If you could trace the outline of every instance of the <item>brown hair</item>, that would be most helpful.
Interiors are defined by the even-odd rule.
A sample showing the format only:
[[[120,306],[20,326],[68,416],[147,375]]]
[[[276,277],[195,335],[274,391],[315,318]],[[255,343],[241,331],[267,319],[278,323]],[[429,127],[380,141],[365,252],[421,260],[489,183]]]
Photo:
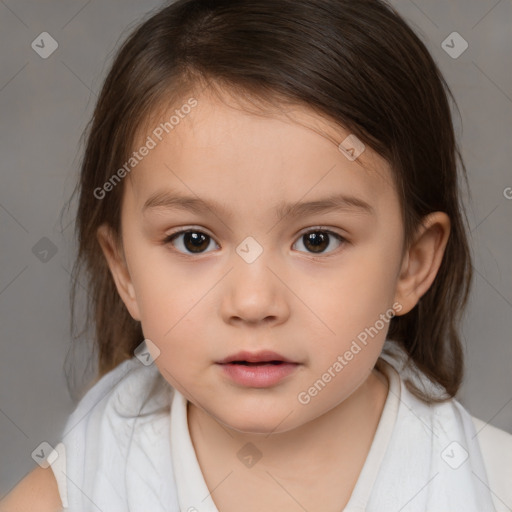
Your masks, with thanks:
[[[467,184],[465,167],[455,138],[448,98],[455,99],[425,45],[394,9],[381,0],[177,0],[142,22],[119,49],[102,89],[93,116],[87,128],[87,142],[81,166],[81,177],[73,195],[79,191],[76,231],[79,250],[73,271],[72,302],[72,328],[75,333],[76,289],[81,271],[87,270],[89,290],[85,328],[94,324],[99,377],[130,357],[144,338],[140,323],[132,319],[119,296],[96,237],[98,226],[107,222],[119,238],[123,182],[115,186],[104,201],[93,195],[129,157],[139,133],[161,106],[175,104],[200,85],[234,90],[239,96],[258,98],[267,104],[283,102],[306,106],[346,128],[390,163],[401,202],[406,245],[424,216],[434,211],[445,211],[451,220],[451,233],[441,266],[433,284],[410,313],[392,319],[387,337],[402,345],[416,366],[435,382],[444,387],[449,396],[455,396],[462,381],[464,366],[458,324],[469,294],[472,277],[471,258],[466,235],[466,218],[458,190],[457,161]],[[413,386],[412,392],[427,401],[437,400]]]

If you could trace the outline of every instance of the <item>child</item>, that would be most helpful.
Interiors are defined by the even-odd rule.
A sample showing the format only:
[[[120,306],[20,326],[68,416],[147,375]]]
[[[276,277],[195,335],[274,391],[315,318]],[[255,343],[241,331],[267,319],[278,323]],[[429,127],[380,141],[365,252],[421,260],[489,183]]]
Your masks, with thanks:
[[[463,352],[457,327],[470,290],[471,262],[458,188],[457,161],[464,167],[455,139],[447,93],[452,94],[424,45],[393,9],[380,0],[178,0],[146,20],[123,45],[107,78],[94,113],[82,166],[77,222],[80,264],[88,271],[99,358],[99,376],[69,418],[48,470],[33,471],[4,501],[4,511],[23,509],[118,512],[401,511],[457,512],[511,510],[512,436],[475,418],[454,398],[463,379]]]

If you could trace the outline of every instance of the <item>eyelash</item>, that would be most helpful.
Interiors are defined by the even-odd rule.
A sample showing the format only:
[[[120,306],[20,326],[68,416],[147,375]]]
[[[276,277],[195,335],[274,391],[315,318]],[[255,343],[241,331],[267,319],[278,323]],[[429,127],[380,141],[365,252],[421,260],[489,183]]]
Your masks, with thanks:
[[[341,245],[343,245],[349,242],[342,236],[337,233],[319,226],[318,227],[314,227],[302,233],[298,236],[297,241],[306,235],[312,233],[326,233],[330,236],[332,236],[339,241]],[[176,231],[166,236],[162,242],[165,245],[173,245],[172,242],[179,236],[186,233],[196,233],[203,234],[211,240],[215,240],[210,235],[198,229],[189,228],[187,229]],[[335,250],[325,253],[320,253],[308,252],[312,257],[319,256],[325,258],[325,255],[330,255],[338,249],[333,249]],[[174,248],[179,254],[187,256],[201,255],[211,251],[198,252],[194,254],[189,252],[185,253],[177,250]]]

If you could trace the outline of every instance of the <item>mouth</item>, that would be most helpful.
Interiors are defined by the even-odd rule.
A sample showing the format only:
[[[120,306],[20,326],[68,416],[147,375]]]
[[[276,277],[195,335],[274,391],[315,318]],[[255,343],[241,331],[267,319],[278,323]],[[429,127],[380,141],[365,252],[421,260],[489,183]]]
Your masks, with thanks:
[[[221,368],[223,373],[230,381],[238,386],[256,388],[268,388],[276,385],[295,372],[300,365],[300,363],[292,361],[274,352],[264,351],[263,352],[255,353],[242,352],[228,357],[216,363]]]
[[[255,353],[244,351],[232,355],[227,357],[222,360],[217,362],[217,364],[237,364],[250,366],[251,365],[261,365],[268,364],[277,365],[285,363],[297,363],[275,352],[266,350],[268,351],[262,351]]]
[[[275,360],[273,361],[249,362],[247,361],[233,361],[223,364],[234,364],[248,366],[253,366],[272,365],[276,365],[287,364],[283,361],[279,360]]]

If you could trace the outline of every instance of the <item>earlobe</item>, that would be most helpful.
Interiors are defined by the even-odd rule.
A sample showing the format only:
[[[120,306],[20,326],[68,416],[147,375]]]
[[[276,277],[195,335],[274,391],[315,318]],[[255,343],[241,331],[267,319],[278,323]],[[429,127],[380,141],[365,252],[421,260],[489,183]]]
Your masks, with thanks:
[[[130,314],[135,320],[140,321],[140,315],[135,292],[131,278],[122,249],[117,243],[111,229],[107,224],[103,224],[98,229],[96,235],[101,248],[104,255],[119,294]]]
[[[433,212],[424,218],[412,243],[404,255],[397,284],[395,298],[402,306],[401,315],[408,313],[428,290],[432,284],[440,268],[450,233],[450,221],[448,215],[443,212]]]

